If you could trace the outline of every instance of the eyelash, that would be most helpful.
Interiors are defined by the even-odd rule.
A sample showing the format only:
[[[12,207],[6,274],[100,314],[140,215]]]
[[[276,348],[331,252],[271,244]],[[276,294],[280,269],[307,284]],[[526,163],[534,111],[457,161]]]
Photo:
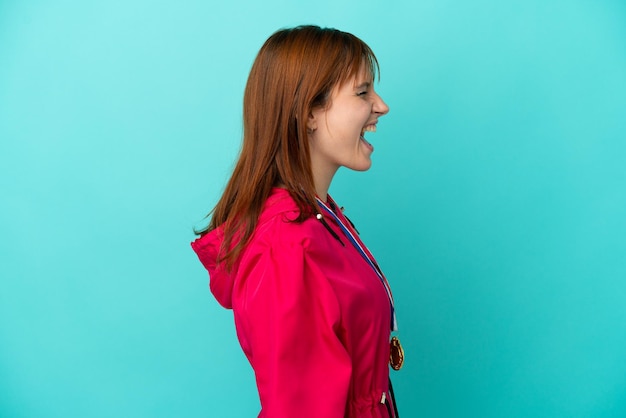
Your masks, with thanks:
[[[359,92],[358,91],[357,96],[362,96],[367,94],[368,92],[366,91],[362,91],[364,92]]]

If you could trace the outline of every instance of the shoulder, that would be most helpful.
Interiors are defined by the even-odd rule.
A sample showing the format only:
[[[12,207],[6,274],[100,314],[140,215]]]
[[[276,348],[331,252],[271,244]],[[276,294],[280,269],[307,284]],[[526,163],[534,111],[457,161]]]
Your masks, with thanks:
[[[264,249],[273,249],[298,247],[305,251],[316,248],[317,244],[326,239],[328,234],[316,218],[312,216],[301,222],[294,221],[300,213],[298,211],[278,213],[264,219],[258,224],[256,229],[250,242],[250,246],[254,246]]]
[[[273,248],[284,246],[300,246],[305,250],[319,240],[325,238],[325,230],[313,215],[301,222],[295,222],[301,212],[287,190],[281,189],[273,189],[272,193],[267,200],[261,213],[254,233],[249,244],[250,247]]]

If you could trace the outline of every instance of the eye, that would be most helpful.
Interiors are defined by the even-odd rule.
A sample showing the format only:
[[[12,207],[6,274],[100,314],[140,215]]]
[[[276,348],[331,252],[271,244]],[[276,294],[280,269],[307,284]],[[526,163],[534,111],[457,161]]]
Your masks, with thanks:
[[[363,96],[367,95],[368,92],[366,91],[361,91],[357,93],[357,96]]]

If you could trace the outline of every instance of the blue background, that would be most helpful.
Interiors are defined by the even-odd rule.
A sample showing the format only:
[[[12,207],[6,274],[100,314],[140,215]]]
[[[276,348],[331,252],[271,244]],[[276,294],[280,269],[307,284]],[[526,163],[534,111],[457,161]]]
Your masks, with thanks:
[[[349,30],[369,43],[381,62],[382,76],[378,91],[392,109],[370,138],[376,148],[373,168],[366,173],[338,172],[330,192],[348,211],[393,284],[407,364],[394,378],[402,417],[626,417],[626,3],[617,0],[431,1],[236,1],[1,1],[0,7],[0,417],[185,417],[256,416],[258,402],[252,373],[237,344],[231,313],[219,307],[207,289],[207,275],[189,247],[193,232],[216,201],[236,158],[241,136],[241,101],[248,70],[262,42],[278,28],[309,23]]]

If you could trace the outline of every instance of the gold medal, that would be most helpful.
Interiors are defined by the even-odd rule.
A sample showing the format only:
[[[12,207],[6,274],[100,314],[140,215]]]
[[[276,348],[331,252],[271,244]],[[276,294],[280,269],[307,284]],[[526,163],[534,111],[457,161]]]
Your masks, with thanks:
[[[392,368],[397,371],[401,369],[404,361],[404,352],[400,342],[398,338],[395,335],[390,342],[390,354],[389,363]]]

